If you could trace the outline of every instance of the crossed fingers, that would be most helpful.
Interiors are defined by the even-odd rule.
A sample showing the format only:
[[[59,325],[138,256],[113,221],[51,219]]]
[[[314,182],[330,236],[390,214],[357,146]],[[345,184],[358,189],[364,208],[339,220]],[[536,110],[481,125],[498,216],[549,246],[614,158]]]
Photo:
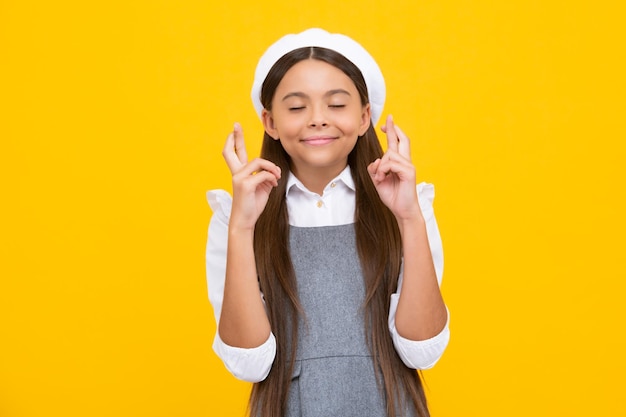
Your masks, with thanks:
[[[270,161],[260,158],[256,158],[249,162],[245,145],[242,127],[239,123],[235,123],[233,130],[228,136],[223,149],[222,154],[231,172],[233,179],[238,178],[244,179],[251,176],[255,177],[253,184],[260,184],[265,181],[269,181],[270,185],[277,186],[277,181],[281,175],[281,171],[279,167]]]

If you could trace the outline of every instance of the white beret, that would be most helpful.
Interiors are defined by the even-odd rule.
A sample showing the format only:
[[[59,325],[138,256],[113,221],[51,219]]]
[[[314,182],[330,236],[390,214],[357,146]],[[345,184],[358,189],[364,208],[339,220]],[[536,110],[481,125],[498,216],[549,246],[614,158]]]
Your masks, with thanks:
[[[273,65],[284,55],[296,49],[304,47],[321,47],[333,50],[341,54],[358,67],[364,78],[367,86],[372,117],[372,122],[376,124],[381,115],[384,104],[386,92],[385,82],[381,70],[371,55],[357,42],[342,34],[333,34],[318,28],[311,28],[300,33],[285,35],[269,47],[261,57],[257,65],[251,93],[253,104],[259,117],[261,117],[263,106],[260,99],[262,84]]]

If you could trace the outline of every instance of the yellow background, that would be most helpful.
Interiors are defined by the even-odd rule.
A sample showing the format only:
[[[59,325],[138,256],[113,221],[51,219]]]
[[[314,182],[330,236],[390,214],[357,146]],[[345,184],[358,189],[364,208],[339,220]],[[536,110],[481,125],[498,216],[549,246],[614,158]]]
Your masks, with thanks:
[[[452,342],[438,365],[425,373],[433,416],[626,416],[623,391],[626,386],[624,222],[624,44],[622,13],[609,2],[545,1],[230,1],[4,1],[0,2],[0,152],[1,156],[0,373],[0,417],[95,416],[243,416],[249,385],[231,377],[210,349],[214,328],[204,275],[204,248],[210,212],[203,195],[208,188],[230,188],[229,175],[219,151],[235,120],[243,124],[251,155],[257,155],[262,131],[248,97],[255,63],[264,49],[281,35],[316,25],[347,34],[361,42],[377,59],[388,81],[386,109],[411,137],[419,179],[437,184],[436,210],[445,246],[446,263],[443,291],[452,315]]]

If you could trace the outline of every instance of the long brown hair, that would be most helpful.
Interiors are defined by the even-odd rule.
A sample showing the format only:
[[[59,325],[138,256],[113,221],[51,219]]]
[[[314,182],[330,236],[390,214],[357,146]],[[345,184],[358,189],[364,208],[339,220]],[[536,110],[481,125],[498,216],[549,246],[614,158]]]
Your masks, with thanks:
[[[416,371],[405,366],[396,352],[387,325],[391,294],[396,291],[400,271],[402,252],[401,236],[394,216],[380,199],[367,171],[368,164],[382,156],[383,152],[372,124],[359,140],[347,158],[355,182],[356,196],[355,225],[356,241],[367,294],[363,303],[365,328],[378,377],[378,384],[385,399],[388,416],[394,416],[411,403],[420,417],[429,416],[420,376]],[[283,179],[271,192],[266,208],[256,223],[254,239],[254,249],[260,286],[264,294],[270,324],[277,341],[276,357],[267,378],[253,386],[248,410],[252,416],[282,417],[285,412],[288,393],[296,355],[298,332],[298,317],[303,313],[298,299],[296,279],[289,252],[289,224],[285,197],[286,183]],[[341,54],[329,49],[314,47],[295,49],[278,60],[267,75],[261,91],[261,101],[266,109],[271,110],[273,95],[284,74],[296,63],[306,59],[317,59],[337,67],[352,79],[358,91],[363,105],[368,103],[367,87],[360,70]],[[273,162],[285,173],[290,170],[290,159],[280,143],[265,132],[260,156]]]

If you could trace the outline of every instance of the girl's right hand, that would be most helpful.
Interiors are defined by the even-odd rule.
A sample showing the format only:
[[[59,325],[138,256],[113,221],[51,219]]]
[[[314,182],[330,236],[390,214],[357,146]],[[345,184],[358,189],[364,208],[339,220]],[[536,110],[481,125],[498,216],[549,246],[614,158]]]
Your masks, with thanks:
[[[222,154],[232,174],[233,188],[233,202],[230,219],[229,228],[253,229],[258,218],[266,206],[271,190],[278,185],[278,181],[281,177],[281,168],[266,159],[257,158],[248,162],[242,129],[239,123],[235,123],[233,131],[228,136]]]

